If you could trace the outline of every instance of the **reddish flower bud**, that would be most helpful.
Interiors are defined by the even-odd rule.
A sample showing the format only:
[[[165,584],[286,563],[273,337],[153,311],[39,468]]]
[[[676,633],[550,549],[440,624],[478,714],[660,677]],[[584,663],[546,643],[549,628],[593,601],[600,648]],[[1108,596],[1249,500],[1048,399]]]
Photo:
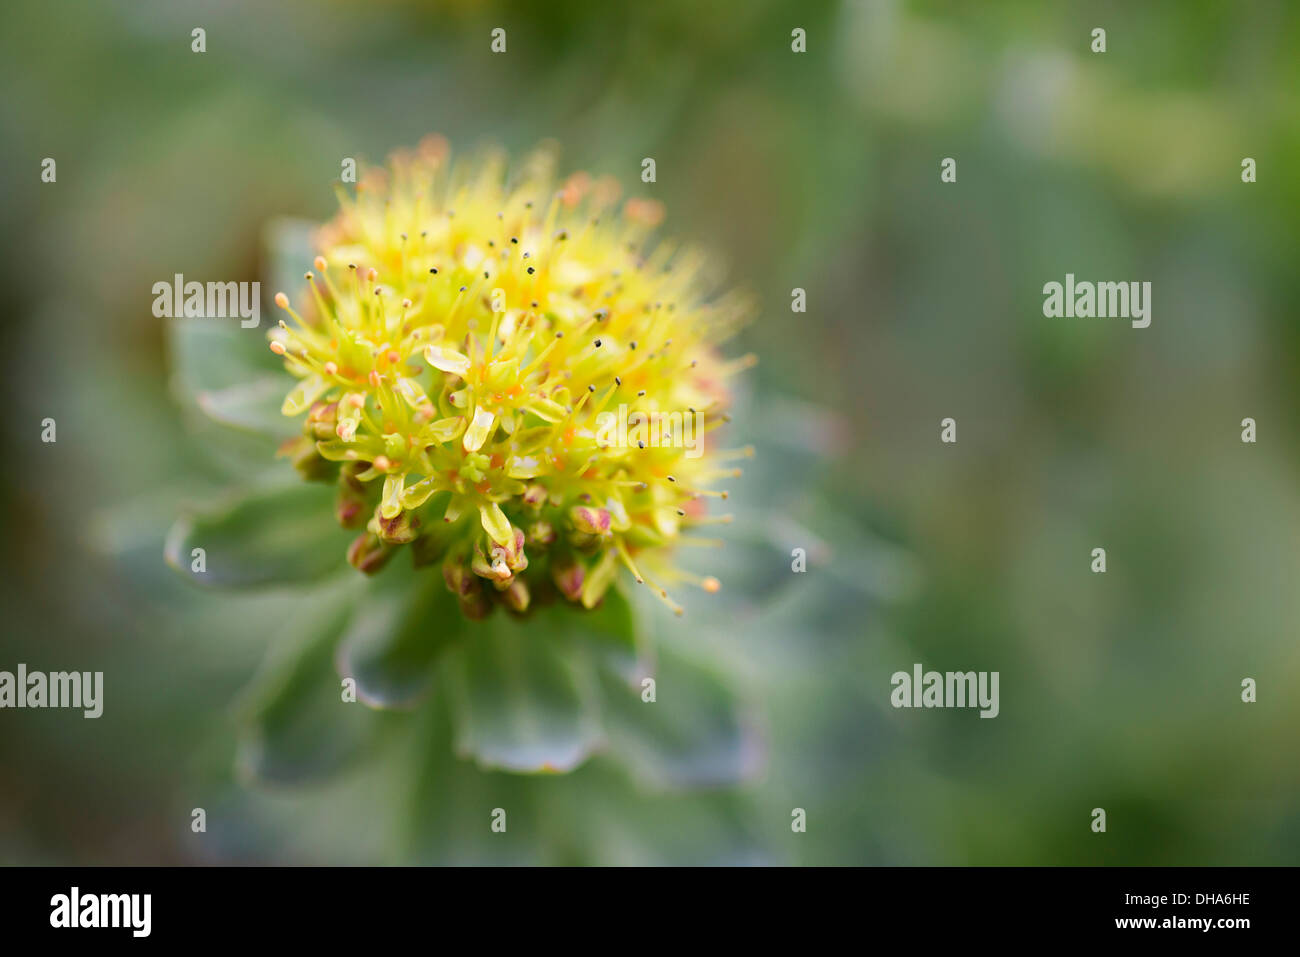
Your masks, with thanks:
[[[519,614],[526,612],[530,603],[530,596],[528,588],[522,579],[516,579],[501,594],[502,602],[512,611]]]
[[[393,546],[382,541],[376,536],[368,532],[359,536],[350,545],[347,555],[349,563],[365,574],[373,574],[383,567],[393,554]]]
[[[557,588],[566,599],[572,602],[580,602],[582,587],[585,576],[585,568],[570,556],[564,559],[558,559],[551,564],[552,578]]]

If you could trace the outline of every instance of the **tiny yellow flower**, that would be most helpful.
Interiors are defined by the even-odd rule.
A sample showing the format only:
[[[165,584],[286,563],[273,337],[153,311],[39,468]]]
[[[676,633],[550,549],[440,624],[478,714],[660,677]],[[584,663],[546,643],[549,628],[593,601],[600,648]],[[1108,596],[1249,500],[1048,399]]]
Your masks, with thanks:
[[[304,416],[304,435],[285,450],[308,477],[338,481],[337,519],[361,530],[347,557],[367,574],[378,570],[398,548],[409,544],[417,566],[438,562],[465,615],[482,618],[498,603],[519,614],[552,594],[591,609],[600,602],[622,566],[680,613],[663,583],[686,581],[716,593],[717,578],[697,579],[672,564],[671,552],[693,527],[730,520],[706,515],[708,501],[728,497],[715,483],[740,473],[722,464],[753,450],[715,451],[707,437],[727,419],[727,378],[752,364],[752,356],[726,362],[716,348],[750,313],[746,298],[718,292],[706,277],[712,261],[701,252],[653,237],[664,211],[656,201],[632,199],[619,206],[617,185],[578,173],[559,183],[550,150],[534,153],[512,177],[496,153],[453,164],[445,141],[434,137],[363,175],[354,197],[340,191],[341,212],[318,233],[318,255],[299,309],[281,292],[275,301],[291,318],[272,331],[270,346],[298,381],[282,403],[285,416]]]

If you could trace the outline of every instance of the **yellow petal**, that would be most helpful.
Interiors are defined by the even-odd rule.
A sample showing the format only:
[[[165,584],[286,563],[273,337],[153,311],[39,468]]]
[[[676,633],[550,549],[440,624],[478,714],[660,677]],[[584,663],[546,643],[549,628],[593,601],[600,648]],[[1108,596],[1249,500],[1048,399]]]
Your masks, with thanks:
[[[487,386],[495,392],[503,391],[516,383],[519,371],[519,358],[513,358],[497,360],[490,363],[487,369]]]
[[[532,456],[515,456],[507,461],[507,474],[510,478],[519,479],[527,479],[535,477],[541,472],[541,466],[539,460]]]
[[[401,497],[402,506],[408,510],[417,508],[424,504],[438,490],[438,476],[428,476],[405,489]]]
[[[568,413],[565,407],[549,399],[535,398],[529,403],[529,410],[535,414],[544,421],[552,423],[557,423],[563,420]]]
[[[473,419],[463,438],[463,446],[466,451],[474,452],[481,448],[490,434],[495,424],[495,414],[480,407],[475,411]]]
[[[349,461],[356,460],[359,456],[358,451],[346,443],[338,440],[321,440],[315,444],[322,457],[330,461]]]
[[[440,419],[430,423],[422,429],[420,435],[429,444],[441,444],[452,440],[458,436],[464,427],[464,419],[461,415],[456,417]]]
[[[612,548],[608,548],[600,559],[588,572],[583,582],[581,593],[581,602],[585,608],[592,609],[599,602],[615,579],[617,568],[616,551]]]
[[[397,517],[402,511],[401,499],[404,485],[404,475],[391,473],[385,477],[381,506],[381,514],[384,519],[391,519]]]
[[[424,351],[425,359],[434,367],[442,371],[463,376],[467,373],[470,367],[470,358],[455,350],[429,344]]]
[[[292,416],[300,414],[308,408],[330,388],[331,384],[320,376],[314,375],[300,381],[289,393],[282,404],[281,413],[287,416]]]
[[[479,506],[482,525],[494,542],[503,547],[513,547],[515,536],[510,524],[500,506],[495,503],[488,504]]]

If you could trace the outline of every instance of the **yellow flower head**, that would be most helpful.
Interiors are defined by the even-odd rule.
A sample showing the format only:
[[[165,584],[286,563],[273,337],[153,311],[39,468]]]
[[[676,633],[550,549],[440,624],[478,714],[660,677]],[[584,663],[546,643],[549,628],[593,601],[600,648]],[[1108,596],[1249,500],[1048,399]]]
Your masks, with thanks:
[[[697,251],[651,238],[664,213],[656,201],[629,199],[619,207],[617,185],[579,173],[558,183],[551,151],[538,151],[509,179],[504,160],[495,154],[452,165],[445,141],[434,137],[362,176],[353,198],[340,191],[341,212],[321,230],[307,297],[297,309],[282,292],[275,299],[292,319],[271,332],[271,346],[298,381],[283,403],[284,415],[305,415],[304,436],[287,449],[308,478],[338,478],[337,520],[364,530],[348,550],[351,563],[366,573],[377,571],[402,545],[410,545],[417,566],[438,561],[465,614],[481,618],[498,602],[519,613],[551,594],[594,608],[624,566],[680,613],[661,582],[689,581],[715,592],[717,580],[694,578],[670,563],[669,553],[691,527],[729,519],[706,515],[708,500],[728,497],[715,483],[740,472],[720,463],[752,451],[717,452],[707,436],[727,418],[727,378],[752,360],[723,361],[715,346],[745,318],[749,304],[736,295],[718,295],[706,276],[710,260]]]

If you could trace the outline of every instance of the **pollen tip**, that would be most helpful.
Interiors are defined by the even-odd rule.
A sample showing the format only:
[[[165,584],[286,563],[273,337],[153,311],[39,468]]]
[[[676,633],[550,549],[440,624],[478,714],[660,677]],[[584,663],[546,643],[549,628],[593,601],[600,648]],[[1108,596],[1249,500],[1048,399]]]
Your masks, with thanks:
[[[313,264],[316,270],[320,272],[325,272],[327,269],[327,263],[323,256],[318,256],[313,260]]]
[[[274,301],[277,306],[283,309],[288,309],[289,305],[289,300],[286,294],[281,291],[275,295]]]
[[[704,590],[710,594],[717,594],[721,588],[721,583],[716,577],[708,576],[702,580],[701,585]]]
[[[269,345],[271,351],[277,355],[283,356],[286,352],[286,348],[284,344],[278,340],[276,341],[271,341]]]

